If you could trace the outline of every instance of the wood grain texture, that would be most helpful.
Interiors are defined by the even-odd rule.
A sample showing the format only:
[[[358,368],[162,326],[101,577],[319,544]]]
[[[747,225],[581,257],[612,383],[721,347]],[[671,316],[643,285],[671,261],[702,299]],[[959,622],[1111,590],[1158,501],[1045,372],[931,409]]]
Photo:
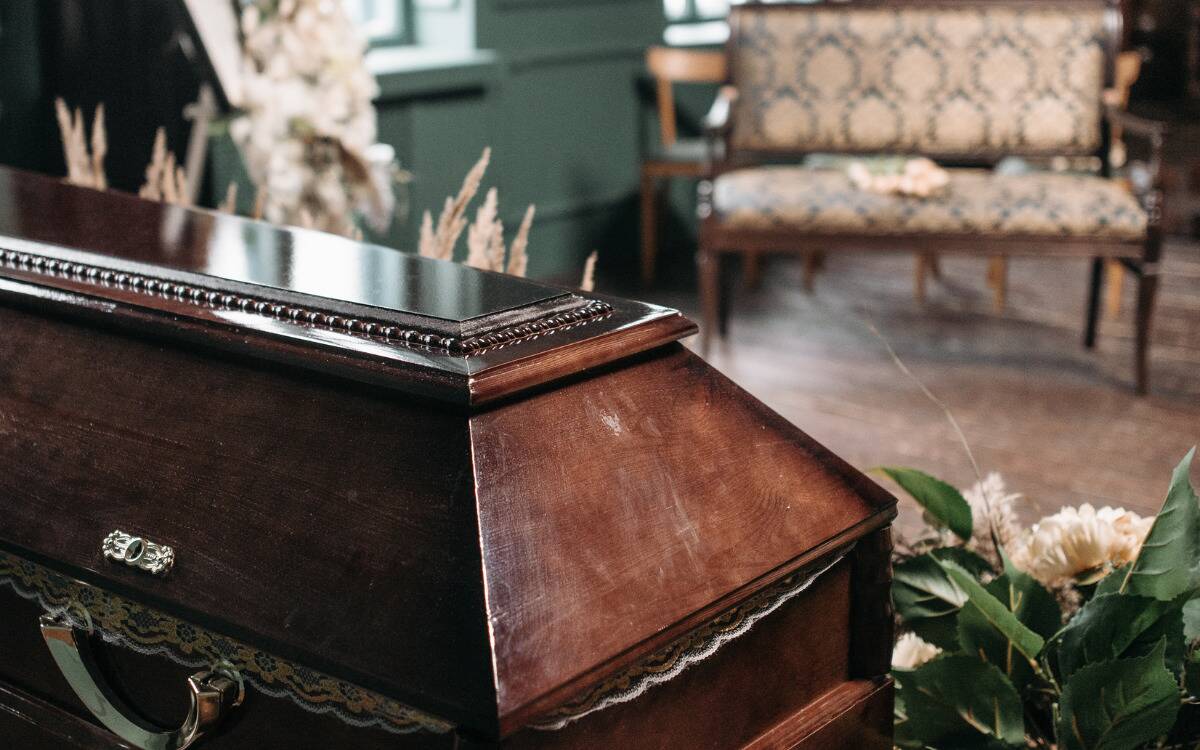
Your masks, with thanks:
[[[364,386],[231,359],[226,360],[0,307],[0,412],[2,423],[0,491],[11,500],[0,544],[101,586],[457,722],[485,736],[501,736],[830,550],[890,522],[894,499],[684,350],[674,345],[472,416]],[[178,562],[170,575],[159,580],[101,559],[99,541],[115,527],[176,547]]]
[[[478,485],[480,520],[503,727],[518,726],[623,662],[632,661],[745,595],[777,580],[822,552],[891,522],[893,499],[874,485],[680,347],[672,345],[625,367],[471,417],[471,436],[476,476],[498,478]]]
[[[100,585],[323,671],[353,673],[351,681],[468,723],[484,723],[494,713],[466,424],[461,414],[400,398],[387,391],[244,362],[224,360],[0,307],[0,475],[0,492],[7,500],[0,544]],[[178,560],[170,575],[160,580],[102,559],[99,541],[117,527],[175,547]]]

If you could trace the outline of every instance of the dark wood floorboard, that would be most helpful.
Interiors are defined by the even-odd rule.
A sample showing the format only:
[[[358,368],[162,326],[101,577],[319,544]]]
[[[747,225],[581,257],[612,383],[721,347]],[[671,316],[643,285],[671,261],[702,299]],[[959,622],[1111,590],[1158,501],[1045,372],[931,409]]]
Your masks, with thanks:
[[[1081,346],[1087,262],[1027,259],[1010,261],[1009,306],[1004,314],[994,313],[983,260],[943,258],[944,280],[931,283],[925,307],[913,301],[911,256],[831,255],[812,295],[801,291],[799,262],[788,258],[771,259],[764,265],[763,284],[755,291],[736,286],[730,337],[716,347],[709,361],[747,389],[859,468],[896,464],[919,468],[962,486],[974,478],[969,462],[943,415],[897,368],[866,324],[872,320],[907,365],[956,414],[983,470],[1002,472],[1012,490],[1025,493],[1022,514],[1029,521],[1069,503],[1114,504],[1152,514],[1161,503],[1173,465],[1200,439],[1200,245],[1173,240],[1168,247],[1153,348],[1153,395],[1139,399],[1132,390],[1132,279],[1127,280],[1122,315],[1102,321],[1099,347],[1092,353]],[[678,253],[657,288],[643,289],[614,280],[607,289],[697,312],[693,270]],[[911,525],[914,515],[910,504],[903,511],[902,526]]]

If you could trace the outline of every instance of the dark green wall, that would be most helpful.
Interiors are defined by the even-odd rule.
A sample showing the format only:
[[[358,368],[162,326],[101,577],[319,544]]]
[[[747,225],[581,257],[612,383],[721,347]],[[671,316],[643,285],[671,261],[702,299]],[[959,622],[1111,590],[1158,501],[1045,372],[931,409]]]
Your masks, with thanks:
[[[394,146],[403,166],[416,176],[410,188],[411,215],[378,241],[412,251],[422,209],[439,209],[445,196],[455,191],[485,145],[494,149],[486,184],[499,187],[503,220],[514,230],[528,202],[539,208],[531,240],[531,276],[576,282],[586,253],[598,249],[604,266],[624,265],[636,255],[638,163],[651,122],[642,73],[645,47],[659,42],[664,24],[661,0],[459,0],[457,7],[418,18],[417,28],[446,48],[460,48],[459,59],[451,64],[384,63],[379,73],[382,92],[378,102],[380,138]],[[47,83],[42,70],[56,45],[38,25],[50,4],[29,0],[4,0],[0,9],[0,83],[0,161],[52,171],[63,169],[49,103],[60,84]],[[214,138],[209,200],[213,200],[241,167],[227,140]],[[138,147],[133,155],[110,149],[110,157],[140,171],[147,155]],[[111,113],[135,105],[99,94]],[[149,139],[156,123],[146,122],[144,136]],[[244,206],[252,199],[243,191]]]
[[[638,163],[646,113],[637,91],[645,47],[660,41],[663,22],[661,0],[478,0],[476,19],[477,47],[495,52],[495,62],[478,88],[408,99],[380,100],[380,137],[396,146],[403,162],[416,176],[411,193],[414,218],[389,238],[392,243],[412,248],[420,209],[439,206],[445,195],[454,192],[485,144],[494,149],[487,182],[499,188],[503,218],[508,226],[515,227],[529,202],[538,205],[531,243],[531,275],[576,280],[585,254],[598,248],[610,264],[632,255],[637,234],[635,202]]]

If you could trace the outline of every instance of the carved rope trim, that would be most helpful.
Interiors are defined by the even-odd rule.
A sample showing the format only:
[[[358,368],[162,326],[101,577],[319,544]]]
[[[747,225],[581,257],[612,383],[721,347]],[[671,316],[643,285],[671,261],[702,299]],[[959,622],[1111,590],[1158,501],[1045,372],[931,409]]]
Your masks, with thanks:
[[[64,615],[73,625],[93,631],[106,642],[144,654],[162,655],[177,663],[194,668],[207,668],[219,663],[233,668],[247,683],[264,694],[289,699],[302,710],[320,714],[330,713],[350,726],[375,727],[397,734],[420,732],[446,733],[453,730],[453,724],[391,699],[261,651],[243,643],[138,604],[111,593],[68,578],[15,555],[0,551],[0,587],[7,584],[20,597],[38,602],[48,613]]]
[[[852,544],[833,553],[814,570],[812,566],[792,573],[768,588],[674,641],[640,662],[617,673],[531,724],[532,728],[547,731],[556,731],[594,712],[635,699],[651,688],[669,681],[691,666],[711,656],[726,644],[743,635],[764,618],[807,589],[824,574],[844,559],[854,545]]]
[[[202,286],[165,280],[141,274],[114,270],[94,265],[59,260],[25,252],[0,249],[0,267],[52,277],[65,278],[95,286],[113,287],[163,299],[172,299],[199,307],[221,310],[244,312],[305,327],[314,327],[390,343],[439,349],[454,355],[469,355],[483,350],[592,320],[613,312],[613,307],[604,301],[590,300],[579,308],[537,318],[529,321],[503,326],[479,335],[461,338],[395,325],[378,320],[345,317],[330,311],[283,304],[263,298],[233,294]]]

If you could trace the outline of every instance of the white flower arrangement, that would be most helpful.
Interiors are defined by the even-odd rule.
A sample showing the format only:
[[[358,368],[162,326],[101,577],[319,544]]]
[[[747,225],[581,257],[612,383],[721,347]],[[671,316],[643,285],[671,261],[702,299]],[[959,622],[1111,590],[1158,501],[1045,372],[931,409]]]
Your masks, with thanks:
[[[916,749],[958,747],[1137,750],[1200,746],[1200,730],[1190,717],[1191,706],[1200,705],[1200,501],[1188,478],[1195,448],[1176,467],[1159,515],[1148,519],[1119,507],[1069,506],[1024,529],[1015,520],[1015,500],[998,475],[989,475],[964,492],[921,472],[896,466],[880,469],[922,506],[926,526],[915,543],[899,542],[891,593],[901,634],[894,647],[892,677],[896,681],[895,746]]]
[[[1077,583],[1093,583],[1117,568],[1134,561],[1154,521],[1122,508],[1103,507],[1098,510],[1088,503],[1077,508],[1067,507],[1039,521],[1022,533],[1011,548],[1012,563],[1048,587],[1056,587]]]
[[[394,208],[394,151],[376,141],[376,114],[372,101],[379,91],[376,82],[365,64],[366,41],[338,3],[331,0],[255,0],[244,6],[240,23],[243,37],[243,114],[231,123],[231,135],[242,151],[251,177],[262,194],[262,216],[271,222],[312,227],[344,235],[357,234],[356,217],[363,217],[379,232],[387,228]]]

